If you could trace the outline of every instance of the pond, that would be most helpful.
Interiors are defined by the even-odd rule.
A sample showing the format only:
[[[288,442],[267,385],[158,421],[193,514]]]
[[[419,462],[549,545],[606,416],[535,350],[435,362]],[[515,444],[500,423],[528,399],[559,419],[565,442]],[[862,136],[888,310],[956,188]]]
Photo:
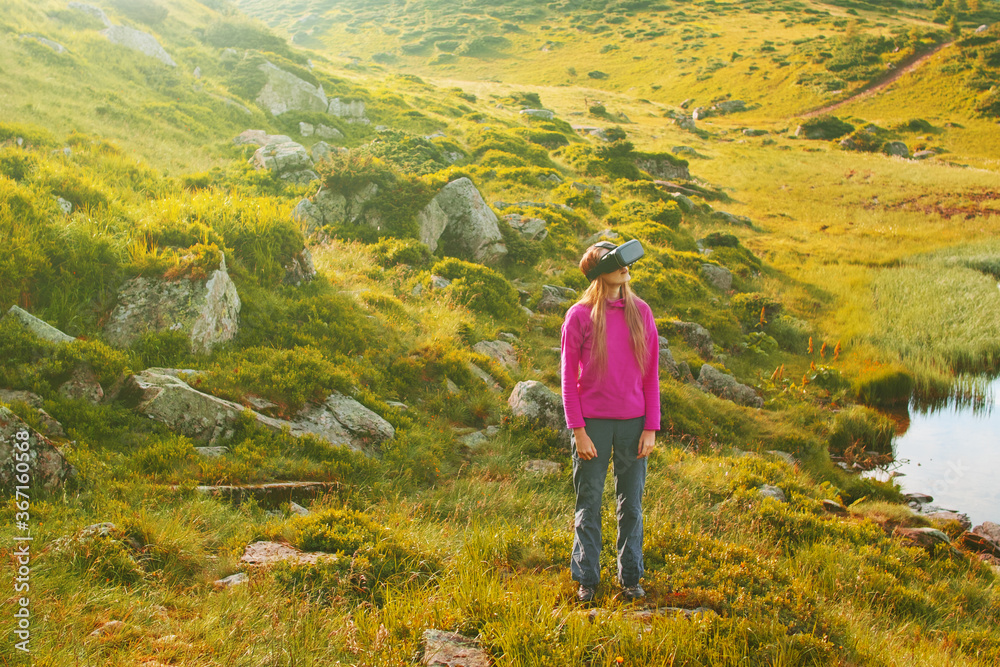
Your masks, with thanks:
[[[905,493],[924,493],[934,497],[932,505],[967,513],[975,526],[989,520],[1000,524],[1000,379],[994,379],[985,388],[984,400],[972,403],[965,401],[952,401],[928,408],[918,408],[911,402],[908,415],[896,419],[899,426],[894,448],[897,462],[893,469],[903,475],[895,479]]]

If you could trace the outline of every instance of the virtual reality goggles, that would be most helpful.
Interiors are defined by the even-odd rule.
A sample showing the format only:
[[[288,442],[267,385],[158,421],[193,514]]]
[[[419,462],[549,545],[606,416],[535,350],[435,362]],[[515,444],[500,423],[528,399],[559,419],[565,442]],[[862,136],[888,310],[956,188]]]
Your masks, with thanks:
[[[586,273],[586,279],[592,281],[601,275],[619,270],[624,267],[630,266],[644,255],[644,251],[639,241],[634,239],[618,246],[606,241],[598,242],[595,246],[610,249],[608,253],[604,255],[592,269]]]

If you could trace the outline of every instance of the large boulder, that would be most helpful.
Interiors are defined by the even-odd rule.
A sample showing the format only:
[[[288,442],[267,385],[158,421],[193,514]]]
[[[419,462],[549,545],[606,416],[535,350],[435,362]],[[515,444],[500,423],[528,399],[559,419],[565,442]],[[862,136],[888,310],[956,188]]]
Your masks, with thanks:
[[[327,108],[328,113],[337,117],[345,119],[349,123],[354,123],[369,124],[370,120],[365,115],[365,103],[360,100],[342,100],[339,98],[334,98],[329,100]]]
[[[176,63],[152,35],[127,26],[115,25],[110,25],[100,33],[113,43],[143,54],[157,60],[170,67],[177,67]]]
[[[428,629],[423,631],[423,655],[420,664],[429,667],[489,667],[493,664],[488,655],[482,648],[478,640],[455,633],[434,629]]]
[[[3,317],[3,321],[13,321],[21,327],[40,339],[55,343],[66,343],[74,341],[75,338],[66,334],[15,305],[11,307]]]
[[[75,472],[60,451],[52,442],[29,426],[6,407],[0,406],[0,487],[11,490],[16,486],[21,486],[51,490],[60,485]],[[8,497],[13,498],[12,493]]]
[[[905,143],[897,141],[890,141],[892,142],[887,142],[883,148],[884,153],[890,156],[896,156],[905,158],[909,158],[909,149]]]
[[[443,246],[445,254],[482,263],[495,263],[507,253],[496,215],[485,202],[470,179],[463,177],[447,184],[418,215],[421,241],[427,244],[433,253],[439,244]]]
[[[332,444],[346,445],[357,451],[373,445],[378,445],[393,438],[396,432],[390,423],[354,399],[335,391],[321,405],[308,405],[300,411],[289,425],[293,434],[298,435],[309,433],[320,436]]]
[[[492,341],[481,341],[473,345],[472,349],[476,352],[492,358],[504,366],[508,368],[516,371],[520,368],[516,350],[509,342],[498,340]]]
[[[366,224],[370,226],[378,226],[380,219],[377,212],[368,208],[368,203],[378,192],[378,184],[370,183],[349,196],[324,188],[311,198],[302,199],[291,214],[295,221],[305,224],[307,234],[323,226],[347,222],[355,224]]]
[[[292,141],[277,143],[271,143],[257,149],[249,162],[258,170],[267,169],[283,180],[289,180],[298,184],[305,184],[320,177],[312,170],[313,162],[307,150],[299,143]]]
[[[699,382],[703,389],[710,393],[743,406],[759,408],[763,406],[763,400],[751,387],[739,383],[733,376],[723,373],[706,362],[701,368],[699,376]]]
[[[104,329],[105,338],[112,346],[127,347],[147,332],[183,331],[190,340],[192,353],[207,355],[216,344],[232,339],[238,331],[238,319],[241,303],[235,287],[227,272],[223,256],[218,267],[207,279],[182,278],[175,280],[139,277],[126,281],[119,290],[117,304]]]
[[[690,179],[690,175],[687,165],[679,164],[667,157],[647,156],[636,158],[635,163],[637,168],[648,173],[656,179],[664,180],[681,179],[686,180]]]
[[[329,106],[329,101],[321,87],[314,86],[291,73],[285,71],[269,62],[265,62],[258,67],[266,76],[266,82],[257,97],[256,102],[273,115],[277,116],[288,111],[311,111],[326,112]]]
[[[723,292],[728,291],[732,286],[733,275],[729,270],[716,264],[704,263],[701,267],[701,273],[705,280],[716,289]]]
[[[562,397],[552,391],[539,381],[521,381],[515,386],[508,400],[508,404],[514,415],[524,417],[543,427],[551,428],[560,434],[560,440],[568,447],[570,443],[570,433],[566,426]]]
[[[576,299],[577,292],[571,288],[561,286],[543,285],[542,290],[542,296],[535,308],[540,312],[562,312],[571,303]]]

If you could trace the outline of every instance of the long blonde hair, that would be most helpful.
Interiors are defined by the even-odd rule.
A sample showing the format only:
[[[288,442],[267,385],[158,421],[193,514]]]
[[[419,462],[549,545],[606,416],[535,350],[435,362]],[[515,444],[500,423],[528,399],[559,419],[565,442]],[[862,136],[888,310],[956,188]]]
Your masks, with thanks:
[[[599,275],[590,284],[578,302],[590,308],[592,344],[591,357],[599,378],[603,376],[607,368],[606,313],[607,303],[612,294],[612,289]],[[639,300],[627,281],[621,287],[621,293],[624,300],[625,317],[630,336],[630,344],[642,376],[644,376],[647,369],[649,352],[646,325],[638,307]],[[585,274],[594,267],[603,255],[601,247],[594,245],[587,249],[580,262],[579,268]]]

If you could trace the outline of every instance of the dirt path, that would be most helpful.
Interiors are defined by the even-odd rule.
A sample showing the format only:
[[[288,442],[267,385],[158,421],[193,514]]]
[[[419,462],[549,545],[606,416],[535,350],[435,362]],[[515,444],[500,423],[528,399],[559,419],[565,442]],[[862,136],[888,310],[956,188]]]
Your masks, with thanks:
[[[871,82],[850,97],[840,101],[803,114],[802,117],[807,118],[829,113],[847,104],[873,96],[903,76],[915,70],[940,51],[952,45],[954,42],[948,42],[938,46],[926,53],[912,57],[881,77]]]

